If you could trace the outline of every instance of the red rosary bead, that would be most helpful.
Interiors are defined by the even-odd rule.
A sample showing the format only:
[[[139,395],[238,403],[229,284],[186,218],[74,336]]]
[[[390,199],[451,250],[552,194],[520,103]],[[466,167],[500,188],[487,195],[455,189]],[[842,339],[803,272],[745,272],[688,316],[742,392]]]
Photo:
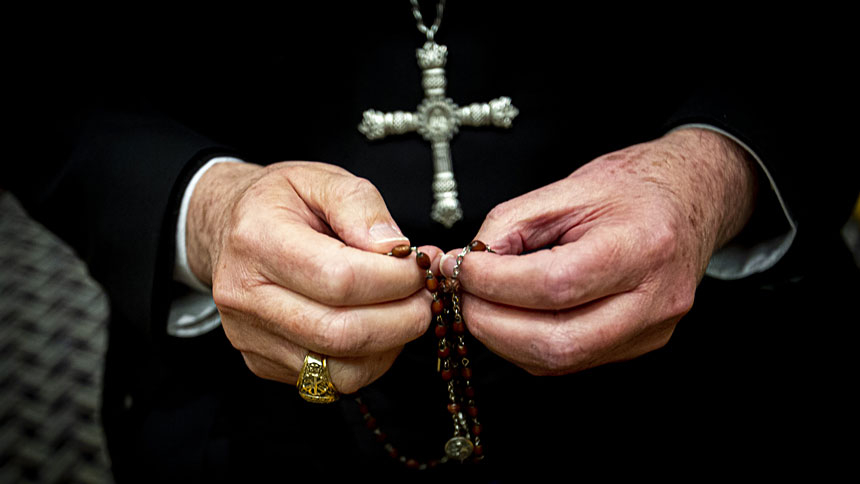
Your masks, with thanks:
[[[404,258],[411,254],[412,250],[409,245],[401,245],[394,247],[391,251],[391,255],[398,258]]]
[[[432,274],[428,274],[425,280],[425,288],[432,293],[437,291],[439,287],[439,282]]]
[[[440,299],[435,299],[431,304],[431,311],[434,316],[436,316],[442,313],[444,309],[444,301]]]
[[[426,270],[431,267],[431,261],[428,255],[422,252],[418,252],[416,255],[416,262],[418,266],[422,269]]]
[[[469,247],[471,251],[475,251],[477,252],[481,251],[485,251],[488,249],[487,248],[486,244],[479,240],[475,240],[470,243]]]

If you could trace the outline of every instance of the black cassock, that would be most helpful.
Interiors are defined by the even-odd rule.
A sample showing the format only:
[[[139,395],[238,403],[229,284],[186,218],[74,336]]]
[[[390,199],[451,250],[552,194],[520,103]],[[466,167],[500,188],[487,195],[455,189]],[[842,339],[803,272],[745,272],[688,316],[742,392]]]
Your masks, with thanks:
[[[601,154],[655,138],[685,123],[706,123],[732,133],[760,156],[773,176],[799,229],[791,250],[774,269],[739,281],[704,280],[695,303],[666,347],[639,358],[563,377],[533,377],[472,342],[474,372],[487,459],[478,467],[446,466],[460,476],[505,477],[510,469],[596,469],[609,474],[659,470],[664,462],[685,462],[702,472],[751,466],[758,470],[829,469],[848,455],[831,443],[854,413],[848,393],[850,349],[858,314],[843,312],[857,293],[857,276],[837,234],[858,191],[857,164],[845,158],[844,139],[820,125],[844,97],[836,64],[807,55],[802,43],[748,37],[744,26],[714,31],[698,23],[657,27],[580,18],[570,7],[508,9],[487,1],[449,4],[437,40],[448,47],[447,95],[460,106],[508,95],[520,112],[511,129],[461,127],[451,146],[465,217],[450,230],[430,221],[432,168],[429,145],[415,133],[369,142],[356,128],[365,109],[413,111],[424,97],[414,51],[423,41],[406,6],[364,2],[358,5],[305,7],[284,19],[275,43],[252,49],[207,41],[224,32],[203,31],[192,43],[163,42],[153,35],[134,45],[103,39],[66,45],[38,60],[35,79],[23,91],[25,147],[40,154],[9,182],[34,215],[72,244],[110,295],[112,315],[103,415],[117,478],[131,481],[158,476],[217,482],[269,471],[278,475],[400,472],[366,428],[352,399],[322,407],[302,402],[294,387],[254,377],[220,329],[192,340],[167,337],[164,331],[169,300],[182,292],[171,280],[174,229],[181,192],[196,168],[213,155],[231,154],[256,163],[309,159],[337,164],[377,185],[397,223],[413,243],[453,248],[467,244],[493,206],[561,178]],[[391,370],[361,393],[388,436],[404,455],[437,459],[451,431],[431,335],[409,344]],[[789,229],[762,173],[760,205],[745,239],[762,241]],[[820,73],[812,84],[801,76],[810,69]]]

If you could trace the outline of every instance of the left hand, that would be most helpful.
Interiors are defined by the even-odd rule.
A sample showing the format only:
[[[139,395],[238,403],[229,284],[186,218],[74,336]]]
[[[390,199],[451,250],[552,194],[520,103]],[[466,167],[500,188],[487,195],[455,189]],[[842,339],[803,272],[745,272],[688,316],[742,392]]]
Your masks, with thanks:
[[[501,204],[491,211],[476,237],[499,253],[473,252],[464,259],[459,277],[464,289],[463,308],[468,330],[491,350],[536,375],[565,374],[611,362],[634,358],[665,345],[681,317],[691,308],[697,284],[703,276],[712,252],[742,230],[753,209],[755,189],[755,170],[744,150],[723,135],[701,129],[681,129],[651,142],[640,144],[597,158],[564,179]],[[442,260],[442,272],[450,277],[454,263],[453,251]],[[521,253],[548,247],[528,254]]]

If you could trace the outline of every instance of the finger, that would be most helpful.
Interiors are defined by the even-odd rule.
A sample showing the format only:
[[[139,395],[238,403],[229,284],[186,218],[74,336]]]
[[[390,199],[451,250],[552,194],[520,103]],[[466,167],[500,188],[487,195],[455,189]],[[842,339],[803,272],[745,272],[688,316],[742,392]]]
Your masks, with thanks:
[[[326,364],[333,384],[340,393],[348,394],[353,393],[375,381],[389,369],[400,352],[400,347],[383,353],[361,358],[337,358],[327,357]],[[282,348],[278,354],[267,354],[263,352],[243,352],[243,357],[248,368],[259,377],[296,386],[305,357],[308,351],[296,346]]]
[[[275,345],[296,345],[325,355],[350,357],[371,355],[399,347],[421,336],[428,328],[431,319],[430,304],[433,297],[425,290],[403,299],[384,303],[352,307],[331,307],[273,284],[266,284],[255,289],[252,296],[236,307],[220,307],[223,318],[236,324],[225,324],[225,328],[231,341],[241,341],[240,351]]]
[[[356,177],[344,170],[339,172],[328,169],[323,177],[315,170],[295,170],[290,172],[289,176],[293,187],[304,202],[319,216],[326,221],[334,232],[346,245],[367,251],[385,254],[397,245],[409,244],[409,240],[404,236],[391,216],[381,195],[374,185],[366,179]]]
[[[496,206],[487,216],[475,238],[488,244],[501,254],[519,254],[525,251],[535,250],[560,241],[575,240],[578,235],[586,230],[605,206],[611,204],[602,186],[583,181],[566,178],[537,189]]]
[[[265,239],[236,255],[241,258],[256,260],[259,265],[257,269],[265,279],[328,305],[347,306],[369,304],[400,299],[410,295],[422,287],[424,283],[424,272],[417,267],[414,255],[402,259],[360,250],[319,232],[305,225],[288,222],[271,224],[271,229],[261,236]],[[439,252],[438,248],[428,246],[423,248],[433,260]]]
[[[637,292],[627,292],[564,311],[532,311],[497,304],[466,294],[463,301],[464,317],[469,331],[492,351],[534,374],[551,375],[571,373],[611,362],[627,360],[661,347],[667,342],[680,316],[657,322],[643,321],[640,316],[648,307],[647,297]]]
[[[569,308],[610,295],[628,291],[637,286],[647,274],[647,267],[642,261],[643,256],[638,249],[637,241],[623,232],[610,227],[603,226],[589,231],[576,241],[523,255],[503,255],[484,252],[471,252],[463,259],[459,276],[463,288],[470,293],[490,301],[523,308],[559,310]],[[442,259],[442,273],[451,276],[456,259],[451,252]]]

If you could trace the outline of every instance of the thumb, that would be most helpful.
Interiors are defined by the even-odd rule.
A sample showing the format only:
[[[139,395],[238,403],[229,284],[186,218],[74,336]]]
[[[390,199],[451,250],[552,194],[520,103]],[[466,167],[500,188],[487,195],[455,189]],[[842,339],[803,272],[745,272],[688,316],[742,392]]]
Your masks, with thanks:
[[[325,221],[336,235],[348,246],[377,253],[385,253],[399,245],[409,244],[409,239],[403,235],[400,229],[391,216],[381,195],[374,185],[366,179],[357,177],[342,169],[328,165],[323,165],[311,175],[314,179],[309,183],[293,183],[300,195],[314,212]]]

